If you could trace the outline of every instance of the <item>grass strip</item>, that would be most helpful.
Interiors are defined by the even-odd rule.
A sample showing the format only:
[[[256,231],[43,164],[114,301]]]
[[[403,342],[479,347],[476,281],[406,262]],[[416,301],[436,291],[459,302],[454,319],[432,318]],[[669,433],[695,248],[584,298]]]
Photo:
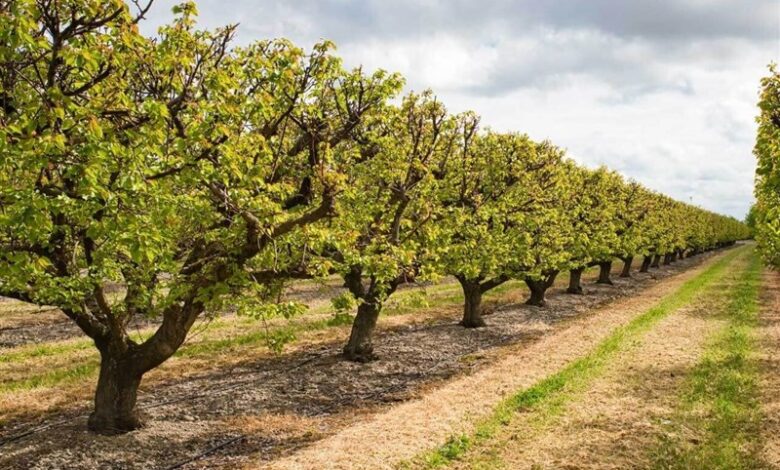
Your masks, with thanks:
[[[758,394],[758,367],[755,360],[755,329],[758,319],[759,306],[758,298],[762,265],[755,253],[725,309],[728,324],[715,338],[691,373],[675,414],[667,423],[667,428],[653,457],[655,469],[744,469],[769,468],[760,461],[761,412]]]
[[[441,446],[401,465],[403,467],[439,468],[461,457],[468,451],[478,446],[494,436],[500,429],[508,424],[517,412],[538,409],[545,405],[556,408],[562,407],[560,395],[575,385],[579,388],[583,387],[599,374],[606,363],[632,339],[649,329],[661,319],[689,303],[705,288],[724,275],[728,267],[737,257],[746,253],[746,248],[739,248],[726,255],[695,277],[687,281],[674,292],[665,296],[655,305],[625,325],[616,329],[587,354],[571,362],[561,370],[501,401],[488,417],[477,423],[475,430],[471,433],[452,436]]]

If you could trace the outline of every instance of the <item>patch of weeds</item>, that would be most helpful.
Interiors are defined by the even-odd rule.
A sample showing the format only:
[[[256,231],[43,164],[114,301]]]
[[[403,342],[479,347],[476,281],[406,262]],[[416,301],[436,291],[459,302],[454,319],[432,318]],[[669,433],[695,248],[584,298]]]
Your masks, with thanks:
[[[330,327],[351,325],[355,317],[350,313],[355,310],[359,304],[359,301],[349,292],[345,292],[331,299],[331,302],[334,312],[333,316],[325,324]]]
[[[334,327],[351,325],[354,320],[354,316],[348,313],[342,312],[336,312],[332,317],[328,319],[326,323],[328,327]]]

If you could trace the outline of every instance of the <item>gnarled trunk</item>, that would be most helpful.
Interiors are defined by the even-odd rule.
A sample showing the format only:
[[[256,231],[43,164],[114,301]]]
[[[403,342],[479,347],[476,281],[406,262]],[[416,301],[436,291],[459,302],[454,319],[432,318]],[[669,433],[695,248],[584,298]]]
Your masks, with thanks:
[[[602,284],[613,285],[613,283],[610,278],[610,275],[612,264],[611,260],[610,262],[602,262],[598,263],[599,269],[600,269],[599,273],[599,277],[597,281],[598,284]]]
[[[569,285],[566,292],[570,294],[581,295],[584,293],[581,283],[581,276],[585,269],[584,267],[570,270]]]
[[[653,260],[651,266],[653,268],[659,268],[660,266],[661,256],[660,254],[656,254],[655,256],[654,254]]]
[[[557,275],[557,271],[547,275],[541,279],[537,280],[526,278],[525,281],[530,291],[531,296],[527,299],[526,304],[529,305],[542,307],[546,304],[545,293],[552,285]]]
[[[349,340],[343,351],[345,357],[351,361],[360,362],[370,362],[376,358],[373,352],[372,338],[381,309],[381,305],[378,299],[374,298],[369,300],[365,299],[358,307],[357,315],[353,323]]]
[[[107,334],[93,338],[101,356],[100,371],[94,399],[94,408],[88,419],[87,426],[92,432],[108,435],[122,434],[144,426],[141,417],[136,407],[138,389],[144,374],[166,361],[178,350],[195,320],[204,308],[200,302],[188,302],[182,307],[175,305],[168,308],[164,314],[163,322],[154,334],[142,344],[137,344],[129,339],[120,325],[115,325]],[[178,316],[170,312],[178,312]]]
[[[142,421],[136,407],[137,393],[143,374],[132,361],[127,354],[123,355],[104,349],[101,353],[101,361],[99,377],[94,400],[94,408],[88,419],[88,429],[96,433],[109,435],[122,434],[142,427]]]
[[[631,277],[630,272],[633,260],[633,257],[624,257],[626,258],[622,258],[624,265],[622,271],[620,275],[621,278],[627,278]]]
[[[653,259],[653,255],[646,255],[643,257],[643,261],[639,271],[642,273],[646,273],[648,272]]]
[[[467,328],[475,328],[485,326],[485,322],[482,317],[481,313],[482,290],[479,280],[468,280],[461,277],[457,277],[460,283],[464,294],[464,303],[463,318],[459,324]]]

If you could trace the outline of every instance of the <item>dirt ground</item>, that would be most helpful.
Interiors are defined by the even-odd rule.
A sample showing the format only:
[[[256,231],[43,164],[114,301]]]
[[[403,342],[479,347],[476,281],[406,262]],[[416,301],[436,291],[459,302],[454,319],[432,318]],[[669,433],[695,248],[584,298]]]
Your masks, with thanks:
[[[0,297],[0,334],[0,351],[4,348],[9,348],[28,343],[50,341],[74,334],[76,329],[72,321],[68,320],[58,309],[49,307],[40,307],[6,298]]]
[[[763,413],[763,433],[764,447],[762,459],[774,468],[780,469],[780,373],[780,308],[780,273],[767,270],[764,275],[761,295],[762,305],[759,323],[759,358],[761,376],[759,384]]]
[[[617,279],[615,286],[588,286],[588,296],[568,296],[557,289],[550,294],[547,308],[506,305],[488,317],[489,328],[468,331],[455,325],[457,310],[445,319],[407,324],[382,321],[376,343],[380,360],[364,366],[343,361],[338,355],[343,338],[314,347],[302,346],[277,358],[245,358],[230,369],[209,372],[184,380],[173,380],[144,390],[138,401],[148,417],[147,428],[111,439],[86,433],[84,407],[48,415],[43,422],[15,423],[0,431],[0,467],[11,469],[33,468],[126,469],[170,468],[232,468],[251,462],[267,462],[290,455],[358,423],[370,422],[390,407],[420,397],[447,380],[479,372],[505,355],[499,347],[509,345],[513,355],[560,331],[576,331],[561,342],[599,335],[588,328],[611,316],[596,308],[620,297],[630,296],[636,308],[655,298],[653,292],[664,291],[693,275],[693,270],[669,280],[661,280],[701,263],[707,255],[681,261],[648,274],[634,274],[634,279]],[[520,362],[504,373],[528,369],[527,364]],[[176,465],[213,449],[209,454],[188,464]],[[50,427],[16,438],[40,425]],[[542,364],[548,361],[543,354],[535,359]],[[572,330],[574,324],[586,330]],[[564,321],[575,318],[583,323]]]

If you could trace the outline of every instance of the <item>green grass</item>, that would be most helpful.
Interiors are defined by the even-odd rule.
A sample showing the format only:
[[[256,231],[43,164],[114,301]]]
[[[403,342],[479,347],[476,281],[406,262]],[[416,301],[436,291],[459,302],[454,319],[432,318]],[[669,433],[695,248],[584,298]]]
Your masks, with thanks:
[[[51,387],[67,383],[78,382],[96,375],[99,365],[99,361],[95,360],[90,360],[86,362],[70,368],[54,370],[43,374],[39,374],[25,379],[8,382],[0,384],[0,393],[6,393],[25,390],[29,390],[42,387]]]
[[[758,400],[758,371],[754,358],[755,348],[754,331],[758,314],[758,296],[762,266],[755,253],[725,309],[728,325],[716,337],[692,372],[675,414],[669,421],[666,431],[654,453],[655,469],[727,469],[732,470],[766,468],[758,456],[760,441],[761,412]]]
[[[62,342],[38,344],[26,347],[18,348],[14,351],[0,355],[0,363],[11,363],[31,359],[51,356],[65,354],[88,349],[94,344],[91,340],[79,340],[74,342]]]
[[[601,372],[608,361],[615,357],[616,353],[630,345],[631,341],[650,328],[664,317],[689,303],[706,288],[722,277],[735,258],[746,253],[746,248],[741,248],[729,253],[694,278],[689,280],[674,292],[666,296],[655,305],[624,326],[616,329],[585,356],[575,360],[559,371],[547,377],[529,388],[524,389],[499,403],[490,415],[478,423],[474,432],[468,435],[451,436],[445,444],[402,465],[407,467],[418,466],[425,468],[437,468],[463,457],[469,450],[477,447],[494,437],[500,429],[508,424],[517,412],[530,410],[539,411],[546,415],[559,413],[570,395],[584,388]]]

